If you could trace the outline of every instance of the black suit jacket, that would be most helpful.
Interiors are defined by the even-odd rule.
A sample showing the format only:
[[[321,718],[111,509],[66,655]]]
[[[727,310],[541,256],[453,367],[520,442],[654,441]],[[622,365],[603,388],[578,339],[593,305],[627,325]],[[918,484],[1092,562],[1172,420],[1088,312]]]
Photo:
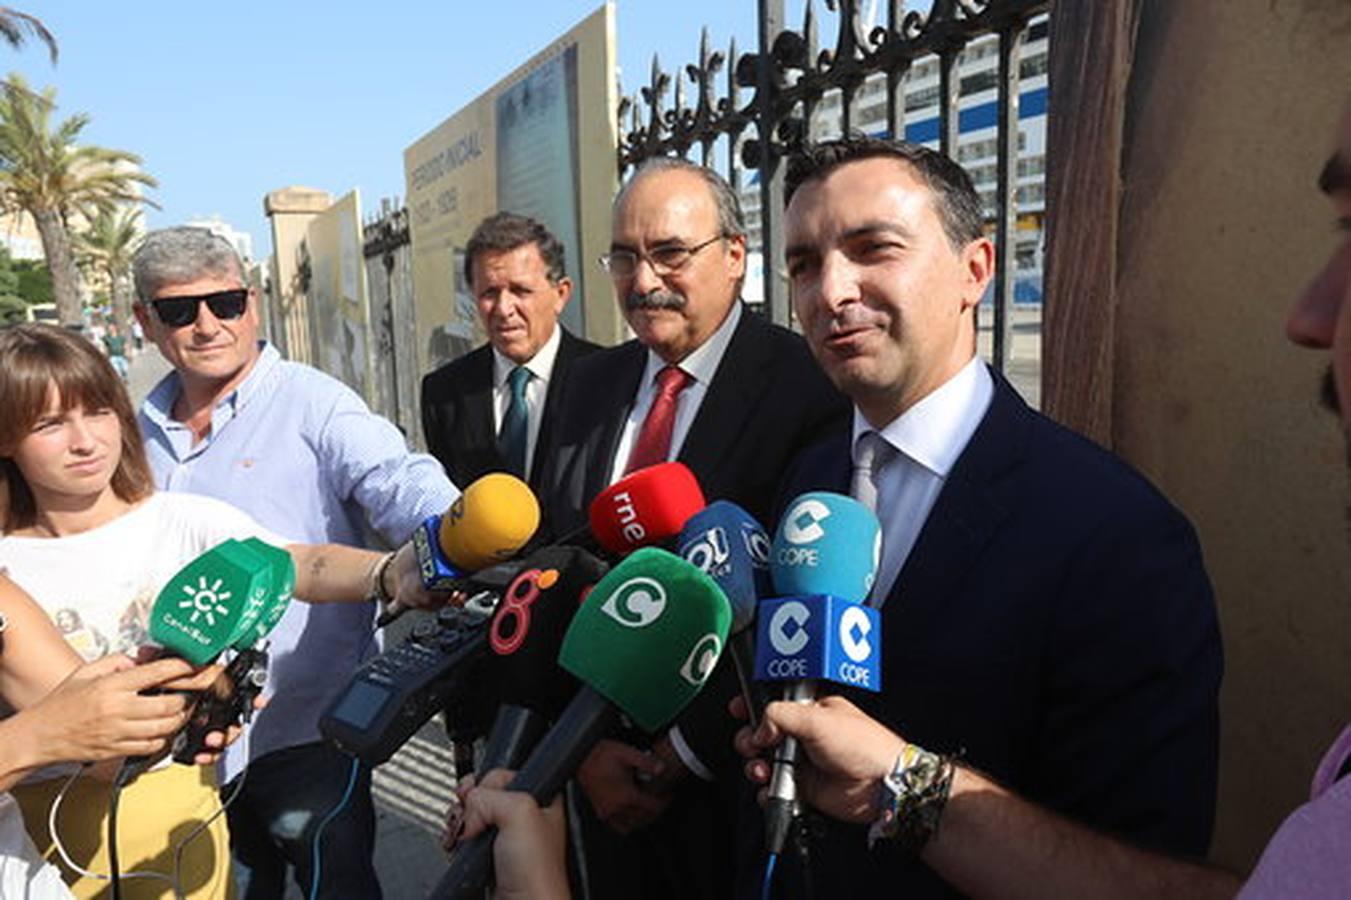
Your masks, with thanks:
[[[707,500],[726,499],[739,504],[763,524],[773,508],[780,480],[792,459],[805,448],[848,421],[849,403],[825,378],[801,337],[743,308],[741,318],[677,457],[696,475]],[[591,821],[585,831],[592,900],[635,897],[692,899],[730,897],[734,884],[733,831],[742,779],[730,742],[734,724],[725,710],[737,682],[725,654],[709,683],[680,719],[681,730],[692,750],[720,777],[711,785],[690,775],[680,784],[674,803],[658,823],[624,840]],[[635,340],[580,360],[569,379],[543,494],[546,518],[556,536],[584,524],[589,503],[608,483],[622,429],[634,402],[647,358],[647,349]]]
[[[430,453],[441,462],[452,482],[462,489],[486,473],[506,470],[506,465],[498,451],[492,403],[493,356],[490,345],[486,344],[426,375],[422,380],[421,407],[424,433]],[[531,488],[537,488],[547,458],[563,388],[574,362],[601,347],[575,337],[559,325],[561,333],[559,347],[545,397],[543,414],[533,458]]]
[[[883,608],[883,692],[838,690],[904,737],[932,751],[962,754],[967,762],[1037,803],[1135,843],[1186,856],[1205,856],[1213,824],[1218,758],[1218,693],[1222,668],[1221,642],[1212,593],[1193,528],[1144,478],[1104,450],[1031,410],[997,374],[993,403],[948,478]],[[815,821],[811,870],[816,896],[946,896],[951,892],[928,868],[892,847],[867,852],[864,829]],[[785,485],[784,501],[806,490],[849,491],[849,434],[846,429],[802,456]]]
[[[726,499],[738,503],[763,523],[772,510],[781,477],[795,455],[847,419],[849,405],[819,370],[801,337],[745,309],[677,457],[697,476],[707,500]],[[647,360],[647,348],[634,340],[592,355],[576,364],[570,377],[554,441],[554,453],[542,488],[547,522],[555,534],[564,534],[585,523],[590,501],[607,486],[623,426],[632,407]]]

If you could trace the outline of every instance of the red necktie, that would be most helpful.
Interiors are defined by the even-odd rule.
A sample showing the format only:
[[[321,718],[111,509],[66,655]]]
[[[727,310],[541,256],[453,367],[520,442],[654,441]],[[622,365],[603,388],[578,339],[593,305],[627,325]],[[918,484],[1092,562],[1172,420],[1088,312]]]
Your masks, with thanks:
[[[674,422],[679,394],[693,379],[676,366],[668,365],[657,373],[657,391],[630,454],[625,470],[626,475],[638,469],[666,461],[670,451]]]

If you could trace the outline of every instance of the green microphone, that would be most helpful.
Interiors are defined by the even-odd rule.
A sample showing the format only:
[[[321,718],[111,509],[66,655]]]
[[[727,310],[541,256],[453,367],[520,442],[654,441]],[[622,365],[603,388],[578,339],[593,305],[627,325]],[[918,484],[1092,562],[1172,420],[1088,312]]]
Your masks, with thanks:
[[[292,600],[296,576],[294,561],[289,551],[269,544],[257,538],[249,538],[241,543],[269,562],[272,573],[272,588],[252,625],[231,645],[237,649],[251,649],[267,636],[278,623]]]
[[[634,551],[597,583],[579,608],[565,634],[558,663],[582,681],[582,687],[506,788],[530,793],[541,805],[549,802],[575,772],[598,739],[610,732],[622,714],[650,733],[669,723],[702,688],[725,645],[732,616],[729,601],[713,579],[686,561],[666,551],[651,546]],[[449,869],[430,896],[436,898],[481,896],[489,876],[495,829],[490,829],[455,851]]]
[[[160,591],[150,613],[149,633],[150,639],[197,666],[208,663],[254,628],[268,605],[274,582],[274,566],[272,560],[240,541],[227,540],[201,554],[178,571]]]

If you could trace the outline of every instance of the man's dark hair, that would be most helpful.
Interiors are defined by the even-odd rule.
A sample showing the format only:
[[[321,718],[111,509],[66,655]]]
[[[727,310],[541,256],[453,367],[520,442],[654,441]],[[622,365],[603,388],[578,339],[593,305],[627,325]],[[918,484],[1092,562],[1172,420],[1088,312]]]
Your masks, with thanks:
[[[861,135],[808,144],[789,158],[785,178],[785,206],[790,201],[794,193],[806,183],[823,178],[838,167],[851,162],[876,158],[890,158],[906,163],[932,192],[936,200],[936,208],[951,245],[957,250],[984,234],[984,217],[982,203],[967,172],[947,156],[919,144],[875,138]]]
[[[555,284],[566,275],[564,249],[562,244],[544,224],[530,217],[504,211],[490,216],[480,222],[471,236],[465,249],[464,272],[466,284],[472,285],[475,258],[482,252],[506,252],[531,244],[535,245],[545,265],[548,280]]]

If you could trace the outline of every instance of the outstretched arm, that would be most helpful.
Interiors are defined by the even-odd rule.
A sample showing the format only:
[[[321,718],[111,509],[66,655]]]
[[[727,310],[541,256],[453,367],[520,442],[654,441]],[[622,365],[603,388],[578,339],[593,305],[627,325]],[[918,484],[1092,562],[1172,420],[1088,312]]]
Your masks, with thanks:
[[[1021,798],[976,771],[958,765],[937,830],[921,850],[922,860],[957,889],[974,897],[1092,896],[1106,898],[1186,898],[1233,897],[1240,883],[1228,872],[1143,851],[1081,826]],[[842,698],[834,695],[808,704],[771,702],[757,731],[745,727],[737,735],[737,749],[748,758],[747,775],[756,783],[768,783],[769,765],[761,756],[788,735],[798,738],[810,764],[799,768],[799,785],[807,802],[825,815],[863,825],[878,818],[879,784],[891,771],[907,742]]]

